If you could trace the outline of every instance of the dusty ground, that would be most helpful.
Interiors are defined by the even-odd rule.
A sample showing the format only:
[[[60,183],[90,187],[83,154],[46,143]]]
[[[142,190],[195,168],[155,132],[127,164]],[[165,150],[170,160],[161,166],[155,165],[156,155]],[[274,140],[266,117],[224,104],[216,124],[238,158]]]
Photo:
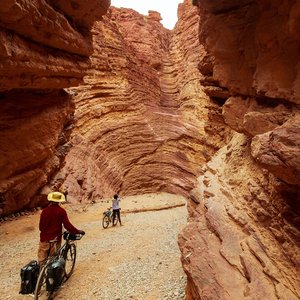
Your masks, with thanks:
[[[185,199],[181,197],[167,194],[150,194],[139,196],[123,198],[121,202],[123,226],[110,227],[106,229],[102,229],[102,212],[111,204],[106,202],[91,205],[71,207],[66,205],[70,220],[77,227],[86,231],[86,235],[77,244],[78,255],[74,273],[59,291],[54,299],[95,299],[104,300],[149,299],[153,300],[166,299],[184,299],[186,278],[180,263],[180,254],[177,244],[177,235],[186,223],[186,214]],[[38,230],[39,212],[5,222],[0,225],[0,265],[1,299],[32,299],[31,295],[19,295],[20,278],[19,273],[21,267],[31,260],[36,258],[39,231]]]

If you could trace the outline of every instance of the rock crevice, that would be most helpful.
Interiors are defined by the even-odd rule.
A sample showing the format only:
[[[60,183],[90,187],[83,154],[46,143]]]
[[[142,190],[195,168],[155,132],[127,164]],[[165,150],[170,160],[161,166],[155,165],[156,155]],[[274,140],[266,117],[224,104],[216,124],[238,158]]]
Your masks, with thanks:
[[[33,208],[45,202],[44,196],[40,195],[40,190],[63,165],[65,156],[70,146],[68,139],[72,125],[74,106],[71,95],[65,92],[63,88],[79,85],[91,67],[89,57],[92,51],[92,40],[90,32],[92,24],[104,14],[110,5],[108,0],[99,1],[93,0],[86,4],[83,10],[77,11],[75,7],[80,8],[80,1],[72,1],[72,8],[63,1],[53,1],[3,0],[0,7],[0,145],[0,215],[6,215],[28,208]]]

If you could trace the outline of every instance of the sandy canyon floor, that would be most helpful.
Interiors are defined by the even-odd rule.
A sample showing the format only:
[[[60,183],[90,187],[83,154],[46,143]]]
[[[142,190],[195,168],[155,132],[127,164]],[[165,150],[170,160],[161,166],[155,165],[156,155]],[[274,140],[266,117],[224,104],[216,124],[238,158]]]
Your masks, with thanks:
[[[167,194],[149,194],[138,196],[121,198],[121,215],[123,226],[110,227],[106,229],[102,229],[102,212],[111,205],[109,201],[88,205],[64,206],[68,212],[71,222],[78,228],[85,230],[86,234],[77,244],[77,259],[73,275],[64,285],[55,296],[55,299],[68,299],[85,300],[93,299],[106,300],[149,299],[153,300],[184,299],[186,278],[181,266],[179,249],[177,243],[177,236],[186,223],[187,212],[184,197]],[[32,295],[19,295],[20,279],[20,268],[31,260],[36,258],[39,232],[38,225],[40,212],[35,212],[0,224],[0,265],[1,299],[33,299]]]

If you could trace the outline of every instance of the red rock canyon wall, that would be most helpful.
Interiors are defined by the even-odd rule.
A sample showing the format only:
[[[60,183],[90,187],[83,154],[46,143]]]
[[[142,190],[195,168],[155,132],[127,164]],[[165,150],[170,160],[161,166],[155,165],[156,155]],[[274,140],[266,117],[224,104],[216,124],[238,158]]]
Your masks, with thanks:
[[[186,9],[181,8],[182,26],[171,32],[161,27],[159,14],[151,11],[148,16],[143,16],[130,9],[111,9],[107,17],[94,28],[94,40],[95,50],[92,56],[93,71],[85,80],[85,84],[71,91],[76,94],[75,101],[75,126],[71,139],[72,147],[66,159],[66,164],[49,185],[56,186],[63,181],[64,188],[68,188],[70,201],[95,201],[104,197],[109,197],[116,192],[126,195],[151,192],[169,192],[187,195],[195,183],[199,168],[218,149],[222,146],[226,131],[220,121],[221,111],[218,105],[209,99],[203,92],[199,80],[201,76],[198,67],[200,59],[197,53],[202,51],[197,36],[199,18],[196,9],[187,4]]]
[[[300,6],[297,0],[272,1],[186,0],[178,8],[179,21],[173,31],[165,30],[160,23],[160,15],[152,11],[145,17],[132,10],[111,8],[100,22],[109,5],[109,1],[90,1],[83,6],[80,1],[46,1],[4,0],[0,8],[0,216],[43,204],[42,194],[54,189],[68,189],[70,202],[93,202],[118,192],[124,195],[152,192],[169,192],[188,196],[189,217],[187,226],[179,238],[183,266],[188,278],[187,299],[299,299],[299,176],[300,170],[299,151],[299,24]]]
[[[90,32],[91,27],[95,20],[99,20],[109,7],[109,1],[90,1],[83,6],[80,1],[73,1],[68,4],[63,1],[51,1],[37,0],[33,1],[19,0],[3,0],[0,6],[0,142],[0,215],[5,215],[25,208],[37,206],[39,202],[38,191],[61,166],[68,148],[68,136],[74,110],[74,106],[69,95],[61,89],[81,83],[90,66],[89,56],[92,51],[92,40]]]
[[[300,146],[299,142],[300,124],[299,120],[300,33],[299,28],[300,6],[298,1],[258,1],[202,0],[193,2],[198,6],[200,18],[199,38],[206,51],[198,67],[204,77],[201,81],[207,94],[214,98],[224,102],[222,112],[225,123],[236,132],[226,146],[220,149],[203,169],[203,175],[198,178],[198,184],[189,197],[189,222],[181,236],[179,242],[182,252],[182,261],[188,277],[187,299],[300,299],[299,264],[300,260],[299,241],[299,214]]]

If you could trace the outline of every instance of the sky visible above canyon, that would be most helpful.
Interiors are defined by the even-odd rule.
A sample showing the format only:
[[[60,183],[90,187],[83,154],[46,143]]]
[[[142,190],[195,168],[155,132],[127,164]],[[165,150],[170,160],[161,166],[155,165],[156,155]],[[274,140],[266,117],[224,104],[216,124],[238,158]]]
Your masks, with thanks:
[[[169,29],[173,29],[177,21],[177,10],[178,4],[183,2],[183,0],[162,1],[160,0],[145,1],[137,0],[111,0],[111,5],[116,7],[120,7],[131,8],[144,15],[148,15],[148,10],[152,10],[156,11],[160,13],[163,20],[161,22],[163,26]]]

